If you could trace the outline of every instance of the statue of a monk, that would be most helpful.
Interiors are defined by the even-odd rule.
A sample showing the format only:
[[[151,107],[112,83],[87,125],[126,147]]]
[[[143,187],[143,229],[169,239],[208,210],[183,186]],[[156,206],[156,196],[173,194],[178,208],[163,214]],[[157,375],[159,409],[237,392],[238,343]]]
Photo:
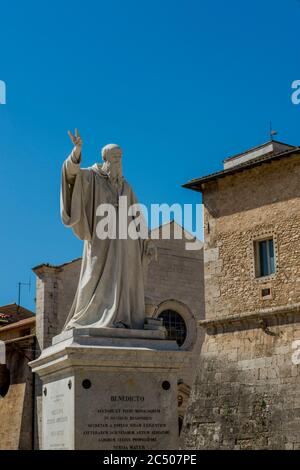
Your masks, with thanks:
[[[63,329],[86,327],[101,328],[121,327],[126,328],[143,329],[145,318],[144,278],[145,268],[151,259],[156,256],[156,249],[151,240],[139,238],[133,239],[128,236],[124,239],[120,239],[117,234],[116,238],[99,238],[96,228],[98,220],[97,209],[101,204],[112,204],[118,212],[119,196],[127,196],[128,206],[138,203],[130,186],[123,176],[122,171],[122,151],[120,147],[114,144],[106,145],[102,150],[103,164],[97,163],[88,168],[81,168],[82,148],[82,140],[76,128],[74,136],[70,131],[69,135],[74,145],[73,151],[63,164],[61,187],[61,215],[64,225],[71,227],[75,235],[84,241],[84,247],[79,282],[75,298]]]

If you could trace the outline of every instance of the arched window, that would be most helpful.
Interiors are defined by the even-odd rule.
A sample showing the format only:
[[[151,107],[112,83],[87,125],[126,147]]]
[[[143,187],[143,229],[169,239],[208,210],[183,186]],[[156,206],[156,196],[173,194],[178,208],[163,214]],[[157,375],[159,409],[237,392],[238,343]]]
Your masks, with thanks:
[[[184,320],[180,314],[173,310],[163,310],[157,317],[163,319],[163,324],[167,331],[167,335],[168,339],[172,340],[176,340],[177,344],[181,347],[184,342],[187,335],[187,329],[186,324]]]

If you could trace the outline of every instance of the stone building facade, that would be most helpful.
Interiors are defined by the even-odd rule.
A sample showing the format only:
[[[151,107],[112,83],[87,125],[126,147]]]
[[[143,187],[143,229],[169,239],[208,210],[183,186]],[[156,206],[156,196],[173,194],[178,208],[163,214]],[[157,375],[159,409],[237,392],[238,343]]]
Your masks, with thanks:
[[[300,217],[300,148],[273,141],[224,161],[224,171],[190,181],[184,186],[202,193],[204,208],[204,233],[205,319],[199,322],[205,333],[205,338],[197,366],[197,373],[184,423],[183,436],[183,448],[191,449],[300,449]]]

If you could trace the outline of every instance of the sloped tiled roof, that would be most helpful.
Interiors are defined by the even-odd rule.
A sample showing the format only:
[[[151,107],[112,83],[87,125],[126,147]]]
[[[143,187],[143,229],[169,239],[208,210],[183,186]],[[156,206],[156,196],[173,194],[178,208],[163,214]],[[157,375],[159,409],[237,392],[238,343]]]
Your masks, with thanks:
[[[18,305],[15,303],[12,304],[4,305],[5,306],[0,306],[0,327],[9,324],[14,323],[21,320],[33,317],[36,315],[31,311],[23,307]]]

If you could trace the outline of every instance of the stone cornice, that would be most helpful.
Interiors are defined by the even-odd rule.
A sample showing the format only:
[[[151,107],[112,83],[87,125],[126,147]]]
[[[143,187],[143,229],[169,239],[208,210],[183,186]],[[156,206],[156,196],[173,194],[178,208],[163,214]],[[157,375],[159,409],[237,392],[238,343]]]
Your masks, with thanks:
[[[199,326],[205,329],[208,334],[215,334],[242,329],[250,329],[261,328],[268,334],[273,335],[277,334],[267,329],[271,326],[280,325],[290,323],[300,322],[300,303],[287,305],[267,309],[263,309],[229,316],[221,318],[214,318],[205,320],[201,320],[198,322]]]

